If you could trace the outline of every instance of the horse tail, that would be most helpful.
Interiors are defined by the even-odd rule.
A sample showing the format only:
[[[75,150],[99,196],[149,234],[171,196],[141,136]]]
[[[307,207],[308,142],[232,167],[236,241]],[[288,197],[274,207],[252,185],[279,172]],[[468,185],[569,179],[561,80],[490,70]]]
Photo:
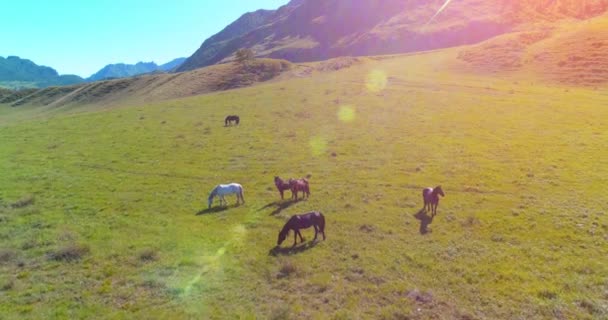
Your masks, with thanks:
[[[239,194],[243,203],[245,203],[244,196],[244,189],[241,185],[239,189]]]
[[[324,241],[326,237],[325,234],[325,220],[324,216],[320,211],[319,213],[319,218],[320,216],[319,225],[319,230],[321,231],[323,235],[323,236]]]

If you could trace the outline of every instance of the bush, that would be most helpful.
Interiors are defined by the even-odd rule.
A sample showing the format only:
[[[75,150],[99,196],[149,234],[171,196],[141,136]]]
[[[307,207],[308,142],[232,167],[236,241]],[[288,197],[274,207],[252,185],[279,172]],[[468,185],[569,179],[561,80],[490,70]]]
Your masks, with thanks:
[[[82,257],[90,252],[90,248],[86,245],[78,244],[69,244],[59,248],[53,252],[49,253],[49,259],[57,261],[62,261],[71,262],[76,261],[82,259]]]
[[[250,61],[254,59],[255,56],[254,51],[248,48],[241,48],[236,51],[235,56],[237,62],[243,64],[245,64]]]

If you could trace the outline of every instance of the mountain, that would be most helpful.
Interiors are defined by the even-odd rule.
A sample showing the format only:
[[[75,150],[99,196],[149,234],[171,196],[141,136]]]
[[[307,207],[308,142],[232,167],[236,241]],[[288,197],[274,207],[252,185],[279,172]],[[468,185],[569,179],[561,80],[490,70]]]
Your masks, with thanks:
[[[200,48],[177,69],[178,72],[191,70],[216,63],[225,55],[226,48],[231,48],[235,46],[230,42],[235,40],[249,32],[272,21],[274,17],[278,16],[278,12],[282,12],[280,8],[279,10],[258,10],[254,12],[246,13],[215,35],[204,41]],[[286,6],[282,7],[285,11],[298,5],[298,2],[292,1]],[[238,47],[231,51],[236,51]]]
[[[523,25],[556,21],[562,19],[587,19],[604,13],[608,7],[608,0],[466,0],[452,1],[444,8],[445,0],[382,0],[297,0],[274,11],[258,11],[244,15],[219,33],[208,39],[201,46],[177,71],[184,71],[231,60],[235,51],[243,47],[250,48],[260,57],[281,58],[296,62],[321,60],[344,55],[374,55],[402,53],[436,49],[476,43],[516,30]]]
[[[153,62],[139,62],[136,64],[123,64],[125,63],[111,64],[106,66],[88,78],[86,79],[89,81],[95,81],[118,78],[122,78],[160,71],[163,72],[169,72],[175,69],[185,61],[185,58],[178,58],[160,66]]]
[[[186,58],[182,57],[183,58],[178,58],[173,60],[169,62],[159,66],[159,69],[166,72],[170,72],[176,69],[180,66],[185,62]]]
[[[6,58],[0,57],[0,87],[15,88],[41,88],[51,86],[76,84],[84,81],[81,77],[74,75],[59,75],[55,69],[45,66],[40,66],[29,60],[20,58],[16,56],[10,56]]]

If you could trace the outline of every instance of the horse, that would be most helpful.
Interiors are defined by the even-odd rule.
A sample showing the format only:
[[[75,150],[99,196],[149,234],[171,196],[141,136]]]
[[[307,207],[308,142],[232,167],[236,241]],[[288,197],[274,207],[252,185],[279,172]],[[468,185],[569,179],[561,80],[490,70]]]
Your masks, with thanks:
[[[303,238],[300,232],[300,229],[305,229],[314,226],[315,232],[315,236],[313,241],[316,241],[318,233],[321,232],[323,235],[323,240],[327,239],[326,238],[324,230],[325,228],[325,219],[322,213],[317,211],[314,211],[303,214],[297,215],[292,216],[286,223],[280,232],[278,236],[277,247],[285,240],[290,230],[294,230],[294,242],[293,247],[295,247],[297,243],[297,236],[299,236],[301,243],[304,242]]]
[[[239,116],[235,115],[230,115],[225,118],[225,126],[231,125],[233,121],[237,123],[235,124],[238,125],[240,121],[240,120]]]
[[[219,184],[213,189],[209,195],[208,200],[208,208],[211,208],[213,201],[214,196],[219,196],[220,200],[220,206],[222,205],[222,201],[227,206],[227,202],[223,196],[230,194],[236,194],[237,198],[237,206],[240,199],[244,205],[245,201],[243,195],[243,188],[240,184],[236,183],[231,183],[229,184]]]
[[[439,201],[439,196],[440,194],[443,198],[445,195],[441,187],[442,186],[438,186],[434,188],[427,188],[423,189],[422,193],[424,204],[423,209],[426,213],[428,211],[427,208],[431,210],[433,216],[435,217]]]
[[[306,196],[307,199],[310,195],[309,183],[307,179],[301,178],[303,179],[290,179],[289,182],[290,187],[292,194],[292,199],[298,200],[297,192],[302,191],[302,197]]]
[[[282,201],[284,198],[284,191],[287,190],[291,190],[290,181],[293,179],[290,179],[287,181],[282,180],[279,176],[275,176],[274,179],[274,181],[275,185],[280,193]]]

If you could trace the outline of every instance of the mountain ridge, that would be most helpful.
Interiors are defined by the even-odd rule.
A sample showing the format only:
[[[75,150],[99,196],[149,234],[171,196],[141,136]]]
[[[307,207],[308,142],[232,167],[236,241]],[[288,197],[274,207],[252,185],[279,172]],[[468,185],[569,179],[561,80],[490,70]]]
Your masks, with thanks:
[[[217,34],[204,41],[201,47],[176,71],[185,71],[233,60],[234,51],[244,47],[252,49],[258,57],[285,59],[294,62],[304,62],[324,60],[340,56],[358,56],[405,53],[437,49],[477,43],[511,32],[524,24],[538,22],[545,23],[565,19],[588,19],[608,11],[608,0],[515,0],[500,0],[491,2],[480,0],[464,0],[452,3],[443,10],[444,0],[423,1],[419,0],[406,1],[394,0],[355,0],[347,2],[340,0],[299,0],[292,1],[276,10],[267,12],[254,23],[246,23],[259,11],[245,14]],[[240,26],[237,33],[232,29],[236,25]]]
[[[6,58],[0,56],[0,87],[4,87],[13,89],[20,88],[46,87],[56,85],[69,85],[84,82],[84,79],[76,75],[59,75],[57,71],[51,67],[39,65],[28,59],[23,59],[17,56],[9,56]]]
[[[129,77],[155,72],[171,72],[184,62],[187,58],[178,58],[161,65],[157,65],[155,62],[139,62],[135,64],[128,64],[122,63],[110,64],[105,66],[94,74],[87,78],[87,81],[95,81]]]

